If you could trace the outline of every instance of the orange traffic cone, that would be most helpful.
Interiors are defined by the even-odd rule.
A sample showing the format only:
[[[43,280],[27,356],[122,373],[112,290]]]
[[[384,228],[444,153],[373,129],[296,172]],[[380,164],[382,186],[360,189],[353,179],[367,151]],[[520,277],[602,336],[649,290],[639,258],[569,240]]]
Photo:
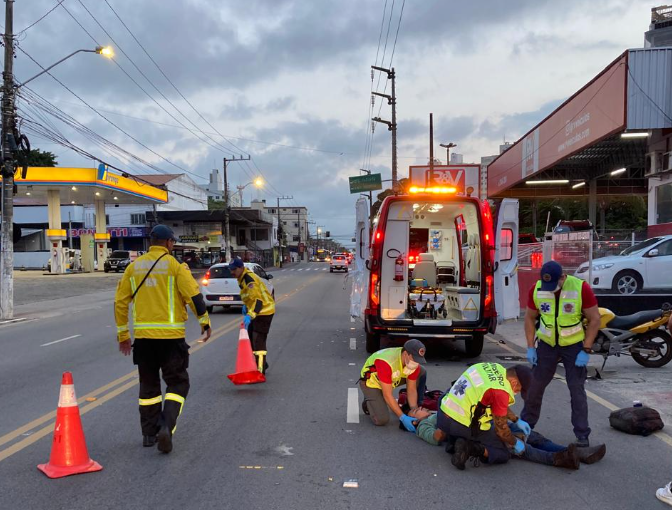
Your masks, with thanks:
[[[253,353],[250,340],[247,331],[242,324],[239,335],[238,351],[236,365],[236,372],[227,376],[233,383],[237,385],[261,383],[265,382],[266,378],[258,369]]]
[[[98,471],[102,470],[102,466],[89,458],[84,435],[71,372],[64,372],[62,378],[50,459],[47,464],[41,464],[36,467],[50,478],[58,478],[76,474]]]

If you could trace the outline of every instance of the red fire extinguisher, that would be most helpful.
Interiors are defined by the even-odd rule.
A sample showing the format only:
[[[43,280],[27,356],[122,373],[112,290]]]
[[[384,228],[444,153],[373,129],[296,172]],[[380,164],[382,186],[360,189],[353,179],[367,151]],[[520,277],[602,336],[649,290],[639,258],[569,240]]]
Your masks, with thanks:
[[[399,254],[395,261],[394,281],[403,281],[404,279],[405,263],[403,254]]]

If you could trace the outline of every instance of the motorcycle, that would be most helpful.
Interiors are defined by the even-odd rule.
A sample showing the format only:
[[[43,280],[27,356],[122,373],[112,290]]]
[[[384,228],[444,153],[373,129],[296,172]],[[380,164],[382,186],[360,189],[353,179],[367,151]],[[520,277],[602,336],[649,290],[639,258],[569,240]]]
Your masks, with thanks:
[[[672,337],[665,329],[670,317],[671,311],[662,309],[645,311],[625,316],[617,316],[607,308],[599,308],[601,320],[600,329],[592,349],[594,353],[602,355],[604,359],[603,368],[609,356],[631,355],[634,360],[643,367],[652,368],[662,367],[672,360]]]

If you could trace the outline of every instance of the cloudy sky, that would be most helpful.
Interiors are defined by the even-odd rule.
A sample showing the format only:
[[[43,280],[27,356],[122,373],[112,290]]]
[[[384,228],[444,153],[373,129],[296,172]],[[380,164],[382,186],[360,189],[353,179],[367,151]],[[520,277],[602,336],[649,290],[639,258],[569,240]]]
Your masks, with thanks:
[[[79,54],[52,72],[72,93],[45,74],[30,85],[31,89],[91,130],[168,174],[189,171],[196,182],[205,183],[209,172],[230,154],[250,153],[254,161],[230,165],[231,184],[245,184],[261,172],[268,182],[261,197],[273,202],[279,194],[294,196],[290,203],[308,206],[312,219],[336,235],[351,237],[355,197],[349,195],[347,178],[365,166],[389,179],[391,164],[390,134],[381,124],[370,138],[370,90],[384,91],[385,78],[371,82],[370,65],[394,66],[397,74],[399,162],[400,177],[407,175],[409,165],[428,161],[428,112],[434,112],[436,143],[456,142],[465,162],[480,162],[480,157],[495,154],[502,140],[515,141],[627,48],[641,47],[653,3],[639,0],[485,0],[476,2],[413,0],[67,0],[37,24],[22,32],[61,0],[32,0],[15,2],[15,32],[20,33],[14,72],[19,83],[40,71],[27,54],[46,67],[71,52],[98,44],[115,46],[117,64],[94,54]],[[97,144],[51,117],[45,117],[24,99],[19,103],[32,119],[57,129],[74,144],[111,163],[139,174],[157,172]],[[90,166],[92,160],[33,135],[32,146],[57,153],[60,166]],[[375,114],[390,119],[389,105],[376,101]],[[84,105],[73,93],[100,112],[100,116]],[[446,158],[442,149],[435,156]]]

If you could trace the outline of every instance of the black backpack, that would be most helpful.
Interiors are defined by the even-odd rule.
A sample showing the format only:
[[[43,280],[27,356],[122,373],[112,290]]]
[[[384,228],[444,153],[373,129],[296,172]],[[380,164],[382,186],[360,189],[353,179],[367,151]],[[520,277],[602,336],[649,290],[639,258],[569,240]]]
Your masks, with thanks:
[[[664,425],[659,413],[654,409],[647,407],[630,407],[611,412],[609,420],[611,426],[616,429],[630,434],[637,435],[647,436],[659,430],[663,429]]]

